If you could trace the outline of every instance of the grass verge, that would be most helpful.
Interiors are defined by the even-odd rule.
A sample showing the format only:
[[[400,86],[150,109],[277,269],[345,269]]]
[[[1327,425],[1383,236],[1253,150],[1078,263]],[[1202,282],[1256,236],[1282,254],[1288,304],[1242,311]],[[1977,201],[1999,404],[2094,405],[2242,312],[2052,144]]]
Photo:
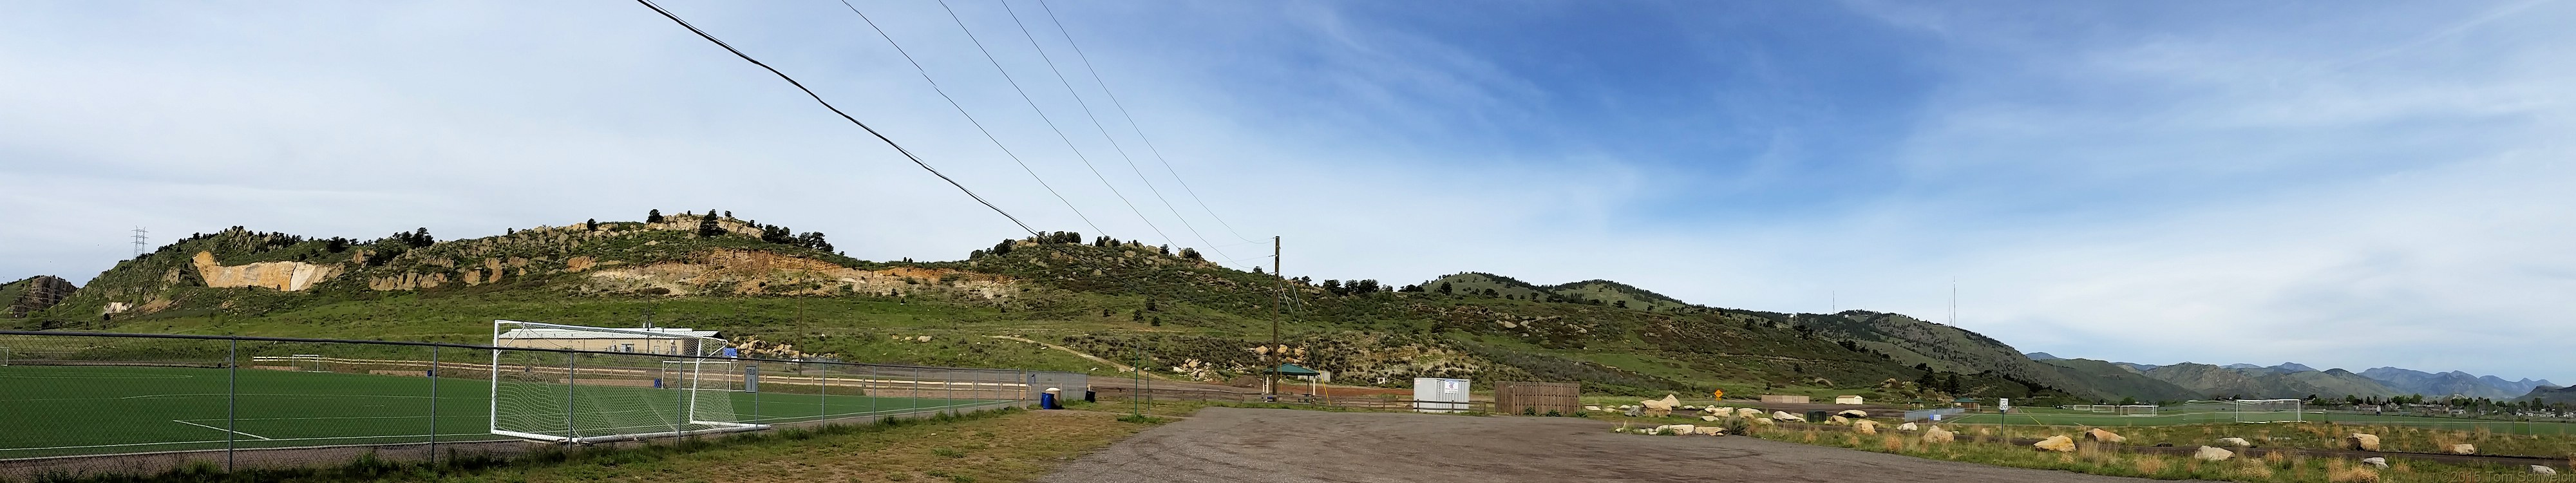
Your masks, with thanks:
[[[30,483],[204,483],[255,482],[611,482],[634,481],[727,482],[1031,482],[1062,464],[1162,421],[1158,418],[1129,421],[1103,412],[1003,410],[857,425],[832,425],[641,445],[547,451],[506,459],[464,459],[440,465],[388,462],[367,456],[336,467],[257,469],[226,473],[206,464],[150,475],[40,476]]]

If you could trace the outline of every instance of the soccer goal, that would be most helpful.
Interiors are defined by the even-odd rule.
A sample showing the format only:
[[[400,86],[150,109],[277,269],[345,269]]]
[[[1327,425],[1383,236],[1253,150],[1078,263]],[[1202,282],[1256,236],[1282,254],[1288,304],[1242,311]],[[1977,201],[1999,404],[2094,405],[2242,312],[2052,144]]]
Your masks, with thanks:
[[[2232,408],[2236,423],[2303,422],[2303,399],[2241,399],[2233,401]]]
[[[9,366],[10,357],[12,353],[9,347],[5,346],[0,346],[0,366]]]
[[[607,328],[502,320],[494,322],[490,433],[535,440],[583,444],[662,437],[759,430],[769,426],[743,423],[734,409],[734,398],[743,392],[744,377],[738,371],[726,342],[711,331],[665,328]]]
[[[329,372],[325,366],[325,357],[318,354],[291,354],[286,361],[298,371],[307,372]]]

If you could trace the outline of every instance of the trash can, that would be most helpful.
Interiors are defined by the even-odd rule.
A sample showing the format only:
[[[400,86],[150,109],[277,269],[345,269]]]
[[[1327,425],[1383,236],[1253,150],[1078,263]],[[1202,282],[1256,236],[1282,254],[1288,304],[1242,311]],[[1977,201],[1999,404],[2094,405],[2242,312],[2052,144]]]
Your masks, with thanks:
[[[1087,388],[1085,391],[1083,400],[1087,403],[1096,403],[1096,391]]]
[[[1829,419],[1829,412],[1821,410],[1812,410],[1807,412],[1805,416],[1807,421],[1815,423],[1823,423]]]
[[[1048,388],[1041,394],[1040,401],[1040,409],[1063,409],[1058,399],[1061,389],[1059,388]]]

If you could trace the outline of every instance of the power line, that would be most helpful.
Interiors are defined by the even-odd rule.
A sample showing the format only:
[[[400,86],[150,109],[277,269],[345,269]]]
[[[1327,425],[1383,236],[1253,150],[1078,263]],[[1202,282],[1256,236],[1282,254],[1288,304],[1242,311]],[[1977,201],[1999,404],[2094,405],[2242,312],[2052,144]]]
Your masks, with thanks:
[[[1097,72],[1096,68],[1088,60],[1087,55],[1072,38],[1069,32],[1053,12],[1045,0],[1038,0],[1042,8],[1048,15],[1051,22],[1057,26],[1075,52],[1085,68],[1092,76],[1139,137],[1166,170],[1202,208],[1206,212],[1236,237],[1249,243],[1259,243],[1242,235],[1207,205],[1204,201],[1159,151],[1158,147],[1153,143],[1123,104]]]
[[[1059,137],[1076,156],[1122,203],[1127,205],[1138,217],[1169,244],[1171,237],[1165,234],[1111,183],[1097,169],[1070,139],[1034,101],[1032,97],[1016,81],[962,21],[961,17],[943,0],[938,2],[970,40],[1024,100]]]
[[[999,0],[1014,22],[1055,75],[1077,102],[1086,116],[1104,138],[1130,167],[1132,172],[1148,187],[1150,192],[1195,236],[1222,256],[1230,257],[1214,247],[1214,243],[1206,239],[1160,192],[1136,164],[1120,143],[1106,131],[1105,125],[1069,81],[1034,37],[1010,6],[1008,0]]]
[[[947,93],[905,49],[862,12],[846,0],[840,0],[845,7],[856,14],[905,58],[935,91],[1002,151],[1019,165],[1050,193],[1056,197],[1096,232],[1107,232],[1092,221],[1073,204],[1056,190],[1021,159]]]
[[[856,125],[894,149],[923,169],[955,187],[979,203],[1000,214],[1033,236],[1039,236],[1038,232],[1015,217],[929,165],[924,161],[886,136],[829,103],[814,92],[786,74],[754,58],[687,22],[649,0],[636,1],[744,60],[768,71],[789,83],[835,114]]]

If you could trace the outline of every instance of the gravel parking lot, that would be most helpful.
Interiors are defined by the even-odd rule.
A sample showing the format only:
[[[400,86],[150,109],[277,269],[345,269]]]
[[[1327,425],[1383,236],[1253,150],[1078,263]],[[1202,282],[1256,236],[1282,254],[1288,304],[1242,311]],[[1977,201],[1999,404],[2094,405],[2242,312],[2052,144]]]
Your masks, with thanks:
[[[1649,437],[1610,433],[1604,422],[1576,418],[1482,417],[1395,413],[1347,413],[1268,409],[1208,408],[1185,420],[1155,428],[1073,462],[1042,480],[1055,483],[1132,482],[1450,482],[1473,483],[1598,481],[1931,482],[2144,482],[2149,480],[1997,467],[1735,437]]]

